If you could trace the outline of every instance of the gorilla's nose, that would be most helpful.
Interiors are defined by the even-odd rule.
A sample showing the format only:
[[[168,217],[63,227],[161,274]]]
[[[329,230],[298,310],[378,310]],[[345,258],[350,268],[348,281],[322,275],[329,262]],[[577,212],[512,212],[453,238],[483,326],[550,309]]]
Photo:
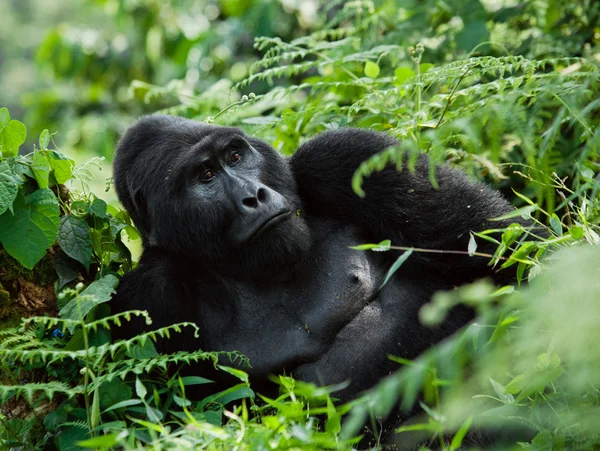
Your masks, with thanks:
[[[269,202],[271,198],[270,191],[267,187],[263,186],[259,186],[255,189],[255,193],[242,198],[241,205],[242,203],[242,208],[253,210],[259,208],[261,204],[265,204]]]

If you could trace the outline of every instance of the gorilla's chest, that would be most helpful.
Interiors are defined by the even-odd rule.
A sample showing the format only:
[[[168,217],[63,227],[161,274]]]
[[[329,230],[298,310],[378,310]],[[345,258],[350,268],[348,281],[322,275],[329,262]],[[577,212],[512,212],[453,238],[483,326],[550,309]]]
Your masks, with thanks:
[[[325,337],[331,336],[358,314],[366,305],[373,301],[382,279],[383,270],[374,255],[367,252],[350,249],[349,247],[363,242],[351,227],[346,227],[318,242],[301,273],[289,288],[283,288],[290,303],[294,306],[294,310],[313,334]]]
[[[210,348],[222,350],[238,350],[249,356],[254,372],[261,373],[283,367],[290,367],[313,360],[324,353],[334,342],[337,334],[375,299],[385,269],[375,254],[353,250],[349,246],[364,243],[352,227],[343,227],[336,233],[330,234],[324,239],[316,239],[310,255],[306,257],[294,276],[283,282],[268,283],[261,286],[237,283],[229,287],[227,317],[211,322],[216,329],[211,334]]]

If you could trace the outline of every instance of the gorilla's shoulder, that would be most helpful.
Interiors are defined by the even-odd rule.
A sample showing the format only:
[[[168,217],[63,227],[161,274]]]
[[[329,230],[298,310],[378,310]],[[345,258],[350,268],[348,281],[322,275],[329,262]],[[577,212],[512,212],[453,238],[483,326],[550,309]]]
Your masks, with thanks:
[[[397,140],[387,133],[364,129],[345,127],[325,131],[313,137],[301,145],[292,157],[292,160],[301,160],[304,158],[311,157],[314,152],[318,152],[320,155],[332,153],[337,153],[341,150],[351,151],[355,153],[362,153],[367,152],[372,153],[372,149],[384,149],[398,144]]]

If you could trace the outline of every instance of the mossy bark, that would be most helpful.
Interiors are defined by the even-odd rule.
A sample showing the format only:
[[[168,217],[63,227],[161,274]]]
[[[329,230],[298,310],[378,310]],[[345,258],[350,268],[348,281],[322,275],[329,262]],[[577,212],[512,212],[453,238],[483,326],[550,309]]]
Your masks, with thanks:
[[[35,266],[32,270],[27,269],[22,266],[4,250],[0,246],[0,330],[18,325],[22,317],[36,316],[45,314],[56,315],[57,311],[57,302],[54,287],[57,277],[53,264],[53,257],[56,251],[55,245],[47,253]]]

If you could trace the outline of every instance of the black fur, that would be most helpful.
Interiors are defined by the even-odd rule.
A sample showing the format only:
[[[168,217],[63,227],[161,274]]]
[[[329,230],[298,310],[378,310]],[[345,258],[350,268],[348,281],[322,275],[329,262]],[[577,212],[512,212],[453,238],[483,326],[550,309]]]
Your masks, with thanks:
[[[399,254],[351,251],[347,246],[390,239],[394,245],[466,251],[470,232],[508,225],[488,220],[508,212],[513,208],[495,191],[446,166],[437,168],[438,190],[429,181],[427,160],[419,158],[416,173],[389,168],[368,178],[364,186],[367,196],[361,199],[352,192],[350,182],[356,167],[370,156],[397,143],[387,134],[357,129],[341,129],[324,133],[303,144],[291,159],[284,159],[264,142],[247,136],[240,129],[208,125],[176,117],[145,116],[127,131],[118,146],[114,166],[114,178],[118,196],[142,234],[145,249],[137,268],[124,277],[112,305],[116,310],[147,309],[158,327],[181,321],[194,321],[200,328],[199,340],[176,336],[162,344],[162,350],[188,349],[240,351],[249,357],[252,368],[246,368],[257,387],[268,375],[285,373],[324,385],[351,381],[341,397],[350,399],[396,368],[387,358],[388,353],[411,359],[464,324],[472,317],[466,309],[456,309],[446,323],[436,329],[420,325],[417,311],[436,292],[486,275],[500,282],[511,274],[493,272],[485,258],[463,256],[414,253],[384,288],[381,281]],[[261,223],[283,211],[282,221],[262,230]],[[214,179],[201,181],[207,167],[213,171]]]

